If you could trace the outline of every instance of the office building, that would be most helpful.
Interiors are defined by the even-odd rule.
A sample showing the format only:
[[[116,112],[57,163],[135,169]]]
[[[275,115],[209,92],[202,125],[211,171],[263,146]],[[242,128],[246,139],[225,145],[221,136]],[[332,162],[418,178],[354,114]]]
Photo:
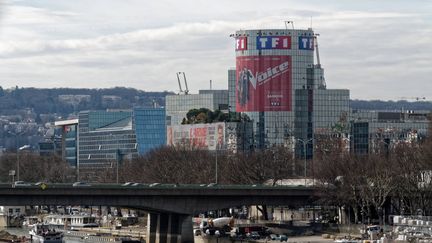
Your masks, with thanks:
[[[61,128],[61,156],[73,167],[77,167],[78,174],[83,178],[87,175],[92,176],[98,170],[113,169],[125,160],[131,159],[144,154],[153,149],[166,145],[166,116],[164,108],[134,108],[133,110],[117,111],[84,111],[79,113],[78,119],[59,121],[55,122],[56,126]]]
[[[61,135],[61,154],[62,158],[68,162],[71,167],[76,167],[77,165],[77,138],[78,119],[72,119],[70,120],[56,121],[54,126],[60,127]]]
[[[138,145],[138,152],[141,156],[153,149],[155,149],[166,145],[166,130],[167,132],[166,123],[166,113],[165,108],[133,108],[133,119],[134,129]]]
[[[185,119],[187,112],[192,109],[196,109],[205,108],[209,109],[213,111],[217,110],[221,110],[228,111],[228,90],[199,90],[199,94],[190,94],[168,95],[166,97],[166,107],[167,125],[177,125],[182,124],[183,119]]]
[[[324,72],[319,61],[317,46],[317,37],[312,29],[303,30],[285,29],[267,29],[263,30],[241,30],[232,35],[236,42],[236,70],[234,75],[232,70],[228,70],[229,103],[237,111],[245,114],[253,121],[254,137],[254,147],[261,149],[276,145],[281,145],[293,148],[299,156],[312,157],[314,138],[315,133],[329,131],[339,122],[348,116],[349,110],[349,90],[328,90],[324,78]],[[303,143],[307,143],[306,155],[304,154]],[[314,63],[314,53],[317,57]],[[235,106],[233,100],[235,96]]]
[[[133,121],[131,111],[85,111],[79,113],[78,134],[78,159],[77,164],[79,173],[85,170],[89,171],[93,173],[98,169],[114,168],[120,165],[123,160],[135,158],[138,155],[136,135],[132,125]]]
[[[45,139],[45,140],[38,143],[38,151],[40,156],[62,156],[62,151],[63,151],[62,147],[62,143],[61,138],[53,137],[55,138],[49,139]]]
[[[352,140],[351,145],[354,153],[361,154],[386,151],[397,144],[405,143],[409,144],[420,141],[426,137],[430,121],[428,119],[429,111],[380,111],[358,110],[353,110],[350,115],[351,131]]]

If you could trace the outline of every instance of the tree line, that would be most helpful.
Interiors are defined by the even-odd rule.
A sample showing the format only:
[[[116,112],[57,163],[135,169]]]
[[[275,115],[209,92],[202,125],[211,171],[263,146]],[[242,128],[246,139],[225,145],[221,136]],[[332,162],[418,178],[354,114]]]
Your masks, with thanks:
[[[413,143],[381,144],[374,153],[358,155],[348,152],[337,138],[318,138],[314,143],[314,158],[307,161],[307,168],[304,167],[304,160],[296,157],[288,147],[275,146],[262,150],[234,153],[223,150],[209,151],[180,146],[176,147],[162,147],[137,158],[122,161],[118,171],[119,182],[159,183],[198,184],[206,183],[231,184],[274,184],[279,180],[291,178],[303,178],[305,170],[309,178],[313,178],[317,187],[321,188],[322,195],[318,204],[342,207],[354,214],[353,221],[357,222],[377,218],[382,222],[385,215],[394,214],[415,214],[432,215],[432,139]],[[76,171],[58,157],[42,157],[27,153],[20,153],[20,180],[33,182],[40,181],[56,183],[72,182],[76,180]],[[8,153],[0,157],[0,182],[11,182],[9,171],[17,168],[17,154]],[[114,183],[116,179],[116,162],[112,167],[98,172],[97,181],[103,183]]]
[[[165,106],[165,96],[173,93],[168,91],[158,92],[148,92],[131,88],[119,87],[104,89],[83,89],[60,88],[44,89],[16,87],[12,89],[3,89],[0,85],[0,115],[16,115],[20,110],[29,108],[33,110],[38,117],[41,114],[59,114],[66,118],[70,114],[85,110],[121,109],[130,109],[135,106],[153,107],[153,102],[161,106]],[[73,104],[66,102],[62,102],[58,97],[62,95],[86,95],[90,96],[90,100],[82,100],[77,104]],[[119,96],[121,100],[113,102],[103,102],[103,96]]]
[[[373,153],[362,155],[355,155],[351,153],[341,153],[337,148],[331,153],[322,153],[315,159],[317,167],[315,174],[322,191],[322,198],[320,203],[343,207],[349,212],[354,212],[353,222],[367,221],[377,217],[382,224],[385,216],[391,214],[420,215],[432,215],[432,139],[427,140],[413,143],[403,143],[387,144],[381,143],[377,145],[378,149]],[[326,142],[327,146],[332,143]]]

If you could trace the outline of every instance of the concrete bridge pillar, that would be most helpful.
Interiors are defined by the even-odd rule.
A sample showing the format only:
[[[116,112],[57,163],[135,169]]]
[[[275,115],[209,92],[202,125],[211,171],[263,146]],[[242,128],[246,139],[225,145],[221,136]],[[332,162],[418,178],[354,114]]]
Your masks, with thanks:
[[[194,243],[194,238],[192,230],[192,217],[188,215],[169,213],[149,213],[148,216],[147,228],[146,243]]]

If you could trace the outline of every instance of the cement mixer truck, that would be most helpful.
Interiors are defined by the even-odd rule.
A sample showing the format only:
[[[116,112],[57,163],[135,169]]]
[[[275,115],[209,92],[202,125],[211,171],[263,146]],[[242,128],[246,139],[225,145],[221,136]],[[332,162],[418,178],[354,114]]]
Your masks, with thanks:
[[[234,218],[232,217],[220,217],[222,218],[218,218],[212,219],[213,218],[202,219],[200,226],[201,232],[207,235],[210,235],[223,236],[230,232],[233,229],[234,225]]]

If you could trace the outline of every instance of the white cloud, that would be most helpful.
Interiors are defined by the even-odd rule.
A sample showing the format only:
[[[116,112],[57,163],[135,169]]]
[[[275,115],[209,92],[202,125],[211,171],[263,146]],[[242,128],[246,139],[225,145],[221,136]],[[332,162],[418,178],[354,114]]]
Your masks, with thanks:
[[[197,2],[195,10],[186,7],[195,3],[191,1],[181,2],[186,5],[183,9],[180,2],[145,3],[128,0],[129,5],[114,2],[90,1],[87,7],[73,5],[69,2],[59,6],[28,6],[9,4],[7,14],[15,13],[13,17],[4,17],[0,28],[0,75],[3,86],[25,86],[48,87],[54,86],[91,87],[109,87],[123,85],[148,90],[176,90],[175,71],[186,71],[192,91],[207,87],[211,78],[215,88],[226,88],[227,69],[235,65],[233,42],[228,36],[237,29],[258,28],[284,28],[284,20],[294,20],[296,28],[306,28],[310,26],[309,16],[313,16],[313,26],[321,35],[319,40],[322,62],[326,71],[328,87],[351,89],[352,98],[391,98],[405,96],[431,95],[432,86],[428,80],[432,73],[429,67],[429,59],[432,54],[432,26],[430,15],[408,11],[401,12],[383,9],[374,11],[358,10],[347,7],[340,9],[333,6],[295,5],[293,0],[287,7],[284,1],[274,1],[283,7],[263,7],[256,1],[248,1],[247,7],[241,8],[243,2],[212,4],[205,10],[203,2]],[[169,12],[160,12],[167,3],[173,3]],[[117,9],[113,15],[108,11],[111,7]],[[407,78],[413,86],[406,89]],[[84,2],[76,0],[77,5]]]

